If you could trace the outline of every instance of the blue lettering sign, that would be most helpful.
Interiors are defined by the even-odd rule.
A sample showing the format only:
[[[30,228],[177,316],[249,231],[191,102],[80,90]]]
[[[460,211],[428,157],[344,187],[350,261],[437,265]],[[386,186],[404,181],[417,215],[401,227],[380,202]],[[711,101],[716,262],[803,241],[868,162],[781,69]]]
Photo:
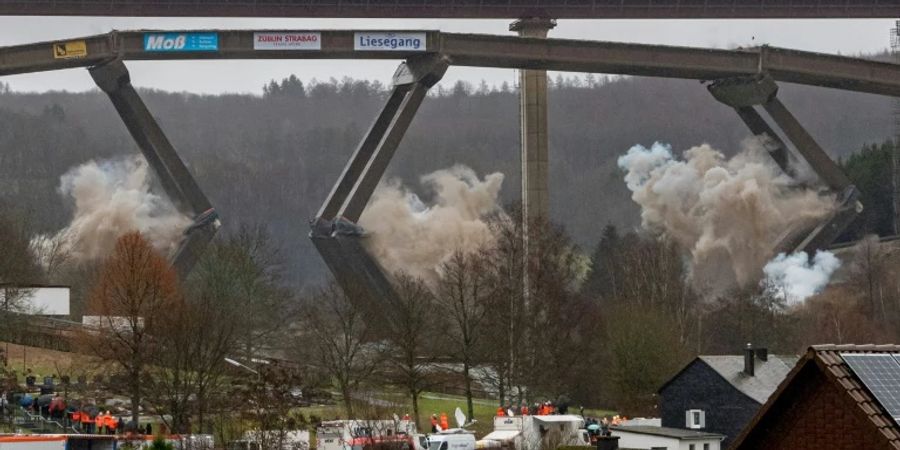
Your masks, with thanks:
[[[426,51],[426,33],[422,32],[356,32],[354,38],[354,49],[358,51]]]
[[[150,52],[180,52],[203,51],[218,51],[218,33],[146,33],[144,36],[144,50]]]

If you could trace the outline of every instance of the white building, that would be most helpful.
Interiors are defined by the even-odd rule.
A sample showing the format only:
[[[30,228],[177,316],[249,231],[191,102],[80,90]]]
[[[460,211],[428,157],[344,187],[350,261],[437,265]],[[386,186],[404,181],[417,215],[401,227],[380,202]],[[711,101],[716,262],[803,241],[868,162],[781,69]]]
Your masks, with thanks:
[[[47,316],[68,316],[70,312],[70,288],[63,286],[10,286],[2,285],[0,289],[0,308],[8,308],[11,312]],[[15,303],[11,304],[7,303],[7,297]]]
[[[610,428],[612,436],[619,437],[618,446],[622,448],[645,450],[721,450],[721,442],[724,436],[720,434],[691,430],[664,427],[644,426],[614,426]]]

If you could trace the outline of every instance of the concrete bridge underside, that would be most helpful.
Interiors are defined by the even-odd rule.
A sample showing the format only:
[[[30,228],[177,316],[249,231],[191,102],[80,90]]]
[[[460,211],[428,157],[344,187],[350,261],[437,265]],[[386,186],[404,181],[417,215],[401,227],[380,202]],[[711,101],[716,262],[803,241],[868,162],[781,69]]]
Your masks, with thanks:
[[[389,278],[362,245],[365,234],[356,223],[430,87],[437,83],[450,65],[536,70],[550,70],[710,80],[709,89],[715,99],[732,107],[755,135],[767,135],[773,143],[770,153],[783,169],[789,157],[805,159],[819,174],[824,186],[839,198],[838,211],[817,227],[785,240],[783,250],[812,250],[829,244],[860,209],[857,190],[777,98],[777,82],[787,82],[900,97],[900,65],[896,64],[770,47],[724,50],[546,38],[524,32],[525,37],[447,33],[436,31],[384,31],[394,33],[413,33],[424,38],[423,45],[414,49],[360,50],[356,44],[357,34],[372,30],[275,30],[284,33],[316,33],[321,47],[310,51],[254,49],[255,34],[273,30],[166,30],[169,35],[216,34],[215,48],[202,51],[146,51],[144,39],[155,31],[124,31],[60,41],[0,47],[0,76],[87,66],[99,87],[108,94],[135,140],[163,182],[168,194],[196,219],[186,232],[183,259],[172,261],[184,277],[218,226],[216,214],[132,86],[124,60],[253,59],[387,59],[404,61],[395,73],[392,93],[353,155],[312,223],[310,237],[345,289],[362,289],[389,303],[396,297]],[[780,134],[759,115],[765,112]],[[526,161],[523,173],[532,173]]]
[[[0,0],[0,15],[36,15],[217,17],[432,18],[476,18],[515,19],[525,17],[550,17],[560,19],[617,19],[782,18],[892,18],[900,16],[900,6],[895,2],[872,0],[818,0],[806,1],[784,0],[517,0]]]

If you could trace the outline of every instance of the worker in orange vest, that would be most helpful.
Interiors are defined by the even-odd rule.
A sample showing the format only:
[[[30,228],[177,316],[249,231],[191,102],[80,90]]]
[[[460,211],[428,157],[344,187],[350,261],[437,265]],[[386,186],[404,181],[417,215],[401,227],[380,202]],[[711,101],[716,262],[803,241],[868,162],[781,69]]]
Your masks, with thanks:
[[[526,416],[524,415],[529,415],[529,409],[527,405],[523,405],[521,408],[521,415]]]
[[[503,417],[506,415],[504,411],[502,406],[501,406],[497,408],[497,414],[496,412],[497,417]]]
[[[107,428],[107,434],[115,434],[116,429],[118,424],[118,420],[112,415],[107,411],[105,420],[105,424]]]
[[[432,432],[434,433],[438,432],[439,424],[438,419],[436,414],[432,414],[431,419]]]
[[[82,432],[87,433],[92,433],[92,429],[93,421],[91,418],[89,413],[85,411],[82,411],[80,416]]]
[[[440,418],[440,423],[442,430],[447,430],[450,428],[447,414],[444,412],[442,412]]]
[[[105,430],[104,428],[106,425],[106,416],[103,412],[99,412],[95,418],[96,434],[105,434]]]

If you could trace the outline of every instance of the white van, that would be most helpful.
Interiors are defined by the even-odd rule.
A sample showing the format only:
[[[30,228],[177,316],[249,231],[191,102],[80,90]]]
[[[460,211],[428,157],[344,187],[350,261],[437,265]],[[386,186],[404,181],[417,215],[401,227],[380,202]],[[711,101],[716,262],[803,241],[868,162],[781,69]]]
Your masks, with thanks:
[[[475,450],[476,440],[473,432],[464,429],[456,428],[433,433],[427,436],[427,450]]]

